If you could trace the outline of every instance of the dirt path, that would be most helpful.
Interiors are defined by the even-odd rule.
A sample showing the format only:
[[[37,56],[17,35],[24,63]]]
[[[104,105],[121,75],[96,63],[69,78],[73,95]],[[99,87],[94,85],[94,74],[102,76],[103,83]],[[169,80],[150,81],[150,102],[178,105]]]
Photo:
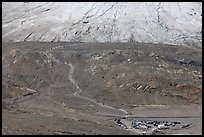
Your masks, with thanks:
[[[96,101],[90,98],[82,96],[80,94],[82,91],[77,82],[73,79],[73,75],[75,68],[72,64],[68,64],[70,67],[70,71],[68,79],[69,77],[69,79],[75,87],[77,90],[73,95],[79,97],[83,99],[88,100],[91,102],[95,103],[97,105],[111,109],[116,110],[118,110],[124,113],[125,115],[124,114],[125,117],[129,116],[128,112],[122,109],[117,109],[111,106],[96,102]]]
[[[7,43],[2,46],[3,52],[2,65],[7,67],[3,69],[2,85],[3,85],[2,91],[3,116],[3,129],[5,129],[5,134],[25,134],[29,133],[40,134],[44,133],[55,134],[56,132],[60,134],[114,134],[153,134],[154,131],[153,126],[145,130],[143,124],[140,130],[131,125],[133,120],[146,121],[157,121],[180,122],[183,124],[193,124],[189,128],[166,130],[164,134],[191,134],[202,133],[201,114],[201,98],[202,68],[201,55],[200,51],[181,47],[171,46],[164,47],[159,45],[152,46],[143,44],[123,43],[98,44],[90,43],[27,43]],[[47,128],[47,131],[39,129],[44,123]],[[46,125],[47,121],[51,123],[49,126]],[[26,131],[17,131],[21,129]],[[35,120],[40,117],[39,121]],[[22,126],[23,123],[28,125]],[[26,121],[34,121],[27,123]]]
[[[69,64],[66,62],[62,62],[58,59],[55,58],[55,56],[54,58],[50,52],[57,49],[58,49],[63,47],[65,47],[60,45],[55,47],[49,49],[49,50],[44,51],[46,52],[41,52],[45,55],[46,55],[47,58],[53,60],[54,62],[66,65],[70,67],[70,71],[68,77],[68,78],[72,84],[73,84],[76,89],[76,91],[73,95],[82,99],[88,100],[89,101],[95,103],[95,104],[100,106],[103,107],[110,109],[119,111],[125,114],[121,117],[127,117],[129,116],[129,114],[126,110],[122,109],[118,109],[108,105],[106,105],[102,103],[100,103],[96,101],[93,99],[83,96],[82,96],[79,94],[83,91],[82,90],[79,86],[77,82],[73,79],[73,74],[75,69],[75,65],[74,67],[70,62]],[[77,44],[71,44],[73,45],[68,45],[70,46],[79,45]],[[120,117],[122,116],[118,116]]]

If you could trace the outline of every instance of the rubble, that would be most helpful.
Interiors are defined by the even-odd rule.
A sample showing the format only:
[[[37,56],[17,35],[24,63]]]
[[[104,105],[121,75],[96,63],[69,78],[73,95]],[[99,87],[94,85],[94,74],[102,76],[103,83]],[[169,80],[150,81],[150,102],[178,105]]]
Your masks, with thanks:
[[[125,127],[123,128],[127,129],[127,126],[123,123],[122,123],[120,119],[115,119],[116,124],[117,124],[121,127]]]

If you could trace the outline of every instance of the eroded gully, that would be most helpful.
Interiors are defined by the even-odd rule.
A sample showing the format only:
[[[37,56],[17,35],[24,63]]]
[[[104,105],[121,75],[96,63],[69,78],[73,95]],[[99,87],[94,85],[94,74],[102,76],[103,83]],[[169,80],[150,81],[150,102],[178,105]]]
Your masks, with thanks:
[[[48,53],[51,51],[55,49],[61,48],[64,46],[59,46],[52,48],[44,52],[41,52],[45,55],[46,55],[47,58],[50,59],[55,62],[58,63],[66,65],[70,67],[68,78],[71,83],[73,84],[76,89],[76,92],[72,95],[78,97],[79,97],[79,98],[87,100],[93,103],[102,107],[104,107],[110,109],[119,111],[123,113],[125,115],[121,116],[117,116],[120,117],[126,117],[126,119],[129,115],[129,114],[126,110],[122,109],[118,109],[108,105],[106,105],[102,103],[98,102],[93,99],[83,96],[80,95],[81,92],[82,94],[82,90],[79,86],[77,82],[73,79],[73,75],[75,70],[75,66],[73,64],[65,62],[61,62],[61,61],[53,57],[51,53]],[[77,44],[72,44],[74,45],[69,45],[72,46]]]

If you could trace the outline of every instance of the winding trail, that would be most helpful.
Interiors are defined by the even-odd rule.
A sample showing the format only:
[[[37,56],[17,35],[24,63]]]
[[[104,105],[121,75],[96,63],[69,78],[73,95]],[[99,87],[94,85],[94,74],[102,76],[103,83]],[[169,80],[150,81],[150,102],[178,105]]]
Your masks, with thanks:
[[[63,65],[63,69],[66,69],[66,75],[63,75],[64,80],[69,83],[69,86],[71,86],[73,91],[66,94],[69,97],[74,97],[71,99],[78,99],[81,101],[87,102],[85,103],[81,102],[82,105],[86,105],[86,109],[89,108],[89,103],[95,109],[99,110],[99,113],[94,113],[94,118],[102,118],[102,120],[107,121],[115,122],[119,128],[123,128],[124,130],[128,130],[137,134],[145,134],[150,135],[154,134],[155,130],[153,129],[159,129],[163,124],[157,125],[160,127],[154,127],[154,126],[150,129],[146,123],[152,120],[156,121],[158,120],[164,119],[164,121],[176,119],[184,121],[190,118],[195,122],[199,121],[200,117],[198,116],[178,116],[172,117],[170,114],[166,115],[171,117],[161,117],[161,115],[158,116],[159,112],[144,116],[143,113],[149,112],[149,108],[148,110],[138,114],[136,113],[134,114],[137,110],[132,110],[133,114],[129,113],[129,112],[121,108],[119,108],[106,104],[102,102],[98,102],[98,100],[87,95],[82,93],[89,92],[82,88],[80,81],[79,83],[79,79],[75,78],[76,74],[79,73],[78,69],[81,69],[73,62],[68,60],[67,62],[63,59],[57,57],[54,51],[58,51],[59,54],[66,50],[70,51],[70,48],[66,49],[66,46],[82,45],[80,44],[76,44],[64,45],[58,44],[58,45],[39,51],[35,51],[41,54],[45,60],[43,60],[46,65],[43,69],[52,68],[52,64],[49,68],[48,66],[53,63],[56,65]],[[18,104],[21,100],[19,101],[17,100],[26,97],[25,100],[29,100],[32,96],[34,97],[40,94],[40,92],[33,89],[29,88],[17,87],[25,92],[13,100],[9,99],[3,101],[2,103],[9,104],[10,106],[10,102]],[[60,107],[56,112],[60,111],[62,115],[59,115],[59,117],[63,116],[63,118],[70,116],[64,115],[64,111],[70,112],[74,112],[76,109],[73,111],[69,111],[69,105],[66,109],[66,104],[63,102],[56,102],[54,107],[58,107],[58,103],[59,104],[64,107],[62,112]],[[55,110],[49,109],[40,108],[41,111],[38,113],[47,116],[55,116]],[[147,126],[143,125],[140,130],[131,123],[138,120],[145,122]],[[168,105],[135,105],[133,107],[165,107]],[[71,48],[71,54],[75,54],[76,51],[75,48]],[[166,111],[162,112],[164,110],[160,110],[164,116]],[[78,112],[70,114],[75,116],[75,115]],[[24,52],[20,55],[26,54],[28,52]],[[89,117],[93,114],[89,113]],[[148,130],[142,130],[146,128],[146,126]],[[64,89],[69,91],[69,88]],[[62,134],[60,132],[55,134]],[[51,95],[55,94],[54,91]],[[41,68],[36,70],[39,70],[43,67],[39,67]],[[23,108],[24,106],[27,104],[23,104]],[[84,114],[82,112],[80,115]],[[147,88],[146,86],[144,90]]]
[[[124,113],[126,115],[123,117],[128,117],[129,116],[128,112],[122,109],[117,109],[111,106],[103,104],[104,103],[99,103],[92,99],[84,96],[81,96],[80,94],[82,91],[77,82],[73,79],[73,75],[75,68],[72,64],[68,64],[70,67],[70,72],[68,78],[70,80],[77,90],[78,91],[73,94],[73,95],[86,100],[90,100],[89,101],[94,103],[100,106],[115,110],[118,110]]]
[[[51,48],[50,49],[43,52],[41,53],[43,54],[49,59],[50,59],[55,62],[58,63],[66,65],[70,67],[70,69],[68,77],[69,81],[73,84],[77,91],[73,94],[75,96],[89,101],[95,103],[95,104],[100,106],[103,107],[108,108],[114,110],[120,111],[120,112],[124,113],[124,116],[122,117],[127,117],[125,118],[129,117],[129,113],[126,110],[114,108],[114,107],[107,105],[98,102],[93,99],[83,96],[80,95],[81,92],[82,94],[82,90],[79,86],[77,82],[73,79],[73,74],[75,69],[75,65],[74,67],[70,62],[69,64],[66,62],[62,62],[58,59],[57,59],[51,55],[53,54],[50,53],[50,51],[60,48],[64,47],[65,46],[60,46],[61,45]],[[73,44],[73,45],[77,45],[78,44]],[[72,46],[72,45],[68,45],[71,46]]]

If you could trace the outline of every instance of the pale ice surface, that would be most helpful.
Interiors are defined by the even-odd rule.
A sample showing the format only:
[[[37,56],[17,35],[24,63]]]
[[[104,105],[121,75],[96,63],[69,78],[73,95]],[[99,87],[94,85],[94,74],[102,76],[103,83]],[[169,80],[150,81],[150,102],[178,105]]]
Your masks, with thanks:
[[[202,48],[202,2],[124,2],[25,2],[2,2],[2,37],[3,41],[66,41],[71,42],[75,41],[86,42],[146,42],[150,43],[175,44],[200,48]]]

